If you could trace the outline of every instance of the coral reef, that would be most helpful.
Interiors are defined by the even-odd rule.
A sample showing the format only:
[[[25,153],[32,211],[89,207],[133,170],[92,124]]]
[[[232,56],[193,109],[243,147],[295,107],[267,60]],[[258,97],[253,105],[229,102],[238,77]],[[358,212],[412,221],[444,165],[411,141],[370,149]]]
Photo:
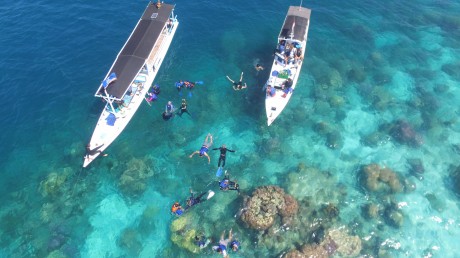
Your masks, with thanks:
[[[121,235],[118,240],[118,245],[126,250],[130,257],[131,256],[138,256],[139,254],[142,250],[142,238],[139,233],[138,231],[133,228],[127,228],[125,229],[124,229]]]
[[[63,171],[59,172],[53,172],[49,174],[48,174],[47,178],[40,182],[39,189],[39,191],[43,197],[48,197],[52,198],[60,196],[63,192],[63,190],[65,187],[65,183],[69,176],[71,172],[71,168],[64,168]]]
[[[119,179],[119,186],[123,193],[131,197],[135,197],[141,195],[145,191],[148,178],[152,177],[154,173],[152,169],[150,168],[140,159],[132,158],[127,164],[126,168]]]
[[[451,179],[452,177],[453,186],[452,186],[455,193],[460,195],[460,166],[454,168],[450,174]]]
[[[344,257],[355,257],[359,255],[361,251],[362,247],[361,239],[357,236],[352,236],[348,234],[347,230],[343,228],[329,230],[322,243],[316,244],[305,244],[298,250],[294,249],[289,252],[283,256],[284,258],[309,257],[329,257],[333,256]]]
[[[390,135],[397,141],[403,144],[405,144],[412,147],[418,147],[423,144],[423,140],[421,135],[416,132],[415,130],[407,121],[403,120],[397,120],[390,130]]]
[[[376,164],[371,164],[363,167],[362,171],[363,179],[363,185],[367,190],[375,192],[386,191],[390,191],[394,193],[397,192],[401,192],[403,189],[403,185],[402,185],[398,176],[395,172],[388,168],[382,168]]]
[[[253,192],[252,197],[246,197],[244,203],[244,209],[245,211],[241,216],[242,221],[246,223],[251,228],[259,230],[265,230],[271,227],[275,223],[275,219],[279,216],[283,219],[286,217],[294,216],[298,210],[298,203],[293,197],[285,193],[284,190],[276,186],[263,186],[258,188]]]

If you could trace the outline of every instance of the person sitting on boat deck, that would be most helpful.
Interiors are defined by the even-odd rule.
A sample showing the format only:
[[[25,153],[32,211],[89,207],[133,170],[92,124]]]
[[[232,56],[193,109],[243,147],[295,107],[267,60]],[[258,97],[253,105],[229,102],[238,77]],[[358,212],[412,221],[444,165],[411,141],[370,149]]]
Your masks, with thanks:
[[[282,97],[286,97],[287,94],[292,92],[292,88],[291,88],[293,84],[293,82],[291,78],[287,78],[285,82],[283,82],[282,87],[282,89],[284,93]]]
[[[280,40],[276,49],[275,48],[274,54],[277,53],[284,54],[285,48],[285,44],[286,44],[285,40]]]
[[[121,110],[122,110],[123,107],[127,107],[127,105],[126,105],[124,100],[122,99],[120,100],[116,100],[114,101],[117,105],[120,111]]]
[[[224,191],[233,190],[237,191],[239,195],[240,191],[239,186],[239,184],[233,181],[230,181],[228,174],[227,176],[226,174],[223,180],[219,182],[219,186],[220,190]]]
[[[210,158],[208,154],[207,153],[208,149],[210,148],[213,143],[213,138],[211,134],[209,132],[205,139],[200,150],[195,151],[188,157],[191,158],[196,154],[199,154],[200,157],[206,156],[208,160],[208,164],[210,164]]]
[[[239,241],[235,239],[236,240],[232,240],[230,243],[230,248],[233,252],[237,252],[240,248],[240,243]]]
[[[176,215],[178,216],[182,215],[184,211],[179,203],[180,202],[176,202],[172,205],[171,210],[171,212]]]
[[[213,246],[212,249],[216,251],[217,253],[222,254],[224,258],[228,258],[227,248],[228,244],[232,241],[232,229],[230,229],[227,240],[226,238],[225,240],[225,229],[223,232],[219,241],[219,243],[217,246]]]
[[[300,63],[303,59],[303,57],[302,48],[300,47],[298,48],[297,49],[296,53],[294,57],[296,63]]]
[[[186,204],[185,210],[187,210],[193,206],[198,204],[204,201],[206,200],[202,200],[202,198],[205,194],[209,193],[207,192],[201,193],[201,194],[196,197],[195,197],[193,192],[191,188],[190,191],[191,196],[187,199]]]
[[[255,69],[258,71],[264,70],[264,69],[260,64],[256,64]]]
[[[207,247],[211,241],[211,239],[209,239],[203,234],[200,235],[202,236],[195,236],[195,244],[201,249],[203,249]]]
[[[233,87],[233,89],[236,90],[240,90],[246,88],[247,88],[246,82],[245,84],[244,82],[244,86],[242,81],[243,79],[243,73],[242,71],[240,78],[241,79],[237,82],[236,82],[233,80],[227,75],[226,77],[231,83],[232,81]]]
[[[175,83],[176,89],[180,92],[183,86],[184,86],[184,82],[181,80]]]
[[[268,96],[272,97],[276,95],[276,89],[270,85],[268,85],[266,91],[266,96]]]
[[[290,62],[294,57],[296,49],[294,48],[292,44],[288,44],[286,48],[285,55],[285,64],[289,64]]]
[[[179,112],[178,113],[179,116],[181,117],[183,113],[187,113],[191,118],[191,114],[188,112],[187,107],[187,103],[185,99],[182,99],[182,101]]]
[[[108,154],[104,154],[101,150],[98,150],[105,144],[102,144],[98,146],[93,149],[91,149],[91,145],[89,142],[86,146],[86,150],[85,159],[87,159],[91,156],[95,155],[97,153],[101,154],[101,156],[108,156]]]
[[[220,150],[220,154],[218,162],[218,167],[221,167],[221,161],[222,163],[222,167],[226,166],[225,165],[226,159],[226,153],[227,151],[231,152],[235,152],[235,150],[233,150],[227,149],[225,144],[222,145],[222,146],[218,148],[214,148],[213,150]]]

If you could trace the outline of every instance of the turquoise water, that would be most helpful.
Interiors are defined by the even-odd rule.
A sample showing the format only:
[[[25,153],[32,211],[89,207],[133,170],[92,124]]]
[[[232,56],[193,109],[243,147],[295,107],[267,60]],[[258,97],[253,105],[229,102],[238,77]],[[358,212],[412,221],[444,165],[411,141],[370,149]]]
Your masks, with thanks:
[[[51,254],[72,257],[196,257],[212,255],[209,248],[198,254],[192,254],[169,228],[173,221],[185,222],[184,234],[195,230],[217,240],[223,230],[233,229],[244,248],[230,257],[275,257],[313,241],[312,236],[321,224],[326,232],[340,228],[361,240],[361,256],[386,257],[459,257],[458,240],[460,235],[459,198],[450,174],[459,165],[460,124],[457,118],[460,74],[460,4],[452,1],[304,1],[303,5],[313,10],[305,60],[296,92],[280,118],[270,127],[266,126],[262,86],[267,78],[273,49],[288,6],[299,4],[294,1],[177,1],[176,12],[181,23],[155,82],[161,85],[162,93],[152,107],[143,105],[120,137],[107,149],[108,157],[98,159],[86,170],[81,169],[84,146],[90,138],[102,106],[93,95],[148,2],[119,1],[115,4],[99,1],[86,2],[32,1],[8,1],[0,10],[0,66],[2,129],[0,155],[1,186],[0,255],[4,257],[46,257]],[[266,233],[248,229],[238,216],[245,196],[250,196],[258,186],[278,185],[299,201],[300,213],[290,227],[278,222]],[[218,151],[211,151],[211,166],[203,159],[186,157],[200,146],[208,132],[215,136],[214,148],[224,144],[238,152],[228,153],[226,169],[241,184],[242,193],[219,192],[214,176],[217,167]],[[172,84],[181,79],[206,82],[197,86],[188,102],[192,118],[186,115],[164,122],[161,113],[168,99],[178,105],[181,98]],[[392,170],[403,187],[396,194],[389,190],[373,191],[362,167],[374,163]],[[186,217],[176,220],[169,214],[171,203],[187,199],[189,187],[199,192],[211,189],[217,193],[212,199],[193,208]],[[235,93],[224,75],[235,78],[242,72],[249,88]],[[260,63],[267,69],[257,73],[254,63]],[[375,207],[376,213],[368,214],[369,207]]]

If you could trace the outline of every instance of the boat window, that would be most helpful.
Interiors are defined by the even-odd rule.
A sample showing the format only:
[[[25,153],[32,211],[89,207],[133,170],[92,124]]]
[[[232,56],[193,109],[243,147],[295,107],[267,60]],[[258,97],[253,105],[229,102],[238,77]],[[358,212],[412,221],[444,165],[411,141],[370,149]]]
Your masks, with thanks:
[[[152,13],[151,18],[152,19],[156,19],[158,15],[158,13]]]

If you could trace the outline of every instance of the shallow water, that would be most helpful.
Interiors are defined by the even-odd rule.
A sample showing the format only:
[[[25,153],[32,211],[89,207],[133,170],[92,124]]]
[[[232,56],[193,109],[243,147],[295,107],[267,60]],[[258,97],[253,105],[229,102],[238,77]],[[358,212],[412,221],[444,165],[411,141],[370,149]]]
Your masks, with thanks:
[[[294,1],[236,1],[225,3],[210,1],[176,1],[176,13],[181,22],[171,47],[155,81],[163,90],[154,106],[142,105],[124,132],[108,149],[109,156],[95,161],[89,169],[81,170],[81,158],[101,110],[101,102],[92,95],[147,4],[124,1],[110,4],[101,1],[88,3],[69,2],[64,5],[57,1],[9,2],[0,11],[0,75],[3,119],[0,152],[1,190],[0,254],[6,257],[43,257],[58,253],[73,257],[196,257],[210,255],[210,249],[196,255],[173,243],[170,227],[175,219],[168,212],[173,201],[184,201],[190,189],[200,192],[212,189],[217,193],[212,199],[193,208],[186,218],[186,231],[200,231],[216,240],[223,230],[233,228],[243,248],[235,257],[276,257],[303,244],[311,244],[313,229],[321,223],[327,231],[343,227],[361,240],[361,255],[377,257],[456,257],[460,229],[458,196],[450,174],[459,164],[460,125],[458,119],[460,36],[459,4],[451,1],[421,1],[406,2],[310,1],[303,3],[312,10],[306,57],[295,94],[279,119],[270,127],[266,126],[262,86],[267,78],[272,51],[288,6],[298,4]],[[277,185],[296,198],[300,206],[299,224],[288,229],[278,222],[267,235],[247,228],[238,216],[245,197],[263,185]],[[219,192],[214,176],[217,168],[218,151],[211,151],[211,165],[203,159],[186,157],[199,147],[208,132],[214,135],[214,148],[224,144],[237,153],[228,153],[226,169],[240,184],[242,192]],[[370,191],[362,167],[374,163],[395,172],[403,188],[401,192]],[[186,115],[164,122],[161,118],[162,109],[169,99],[177,105],[186,97],[192,118]],[[179,79],[205,82],[196,87],[191,98],[184,91],[181,97],[172,85]],[[249,88],[236,93],[224,76],[237,77],[242,71]],[[372,204],[378,211],[373,218],[363,211]],[[327,212],[332,205],[340,211],[336,217]],[[253,67],[259,61],[266,69],[258,73]]]

